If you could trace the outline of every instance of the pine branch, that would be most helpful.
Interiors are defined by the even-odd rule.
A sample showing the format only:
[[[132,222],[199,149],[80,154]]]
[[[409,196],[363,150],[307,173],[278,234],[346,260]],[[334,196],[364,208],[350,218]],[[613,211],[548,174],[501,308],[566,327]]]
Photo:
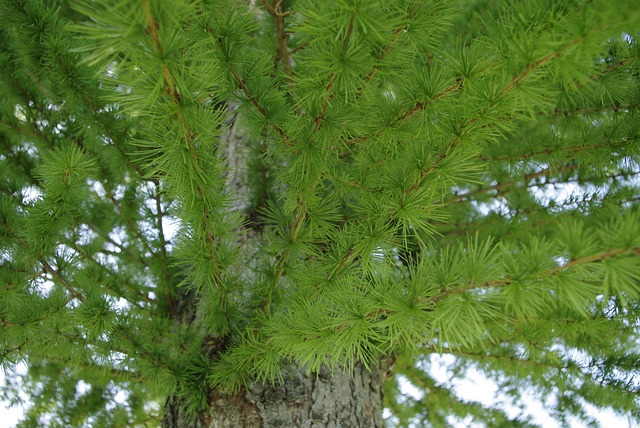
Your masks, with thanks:
[[[337,75],[337,71],[334,71],[331,76],[325,88],[325,95],[320,112],[314,119],[314,134],[318,131],[322,122],[324,119],[330,100],[332,97],[332,91]],[[345,34],[339,55],[342,58],[346,52],[350,38],[353,32],[355,15],[355,10],[350,18],[347,30]]]
[[[25,136],[29,139],[38,138],[39,140],[42,136],[30,129],[25,127],[21,127],[13,122],[10,123],[5,120],[0,119],[0,126],[13,131],[17,133]],[[6,143],[3,138],[3,142],[6,146]]]
[[[9,145],[6,139],[2,138],[0,141],[3,147],[6,151],[5,156],[11,159],[15,162],[28,178],[30,183],[35,186],[40,187],[40,182],[35,177],[32,170],[29,165],[25,164],[25,163],[21,156],[17,155],[13,149],[13,147]]]
[[[149,251],[151,250],[146,240],[141,234],[130,218],[123,211],[120,205],[111,192],[109,192],[109,198],[118,212],[120,217],[124,219],[130,231]],[[82,100],[92,113],[95,119],[106,131],[108,136],[112,142],[116,140],[110,130],[110,128],[103,120],[98,108],[90,98],[87,92],[78,90]],[[25,98],[25,104],[30,105],[37,109],[42,117],[46,117],[45,111],[41,109],[36,101],[32,100],[25,88],[16,80],[14,85]],[[32,183],[37,186],[40,186],[40,182],[34,177],[32,172],[21,160],[20,156],[15,156],[21,168],[27,175]],[[131,161],[119,145],[115,144],[114,145],[129,165],[139,176],[143,176],[140,168]],[[33,131],[31,133],[38,136],[44,141],[48,141],[43,131],[35,120],[29,120]],[[70,67],[65,61],[59,51],[54,51],[59,66],[64,70],[67,75],[71,75]],[[74,139],[75,143],[83,150],[88,150],[82,143],[80,139]],[[106,240],[119,247],[122,247],[116,243],[108,236],[104,236]],[[11,153],[11,148],[7,146],[4,139],[3,143]],[[96,233],[99,233],[99,229],[93,228]],[[44,87],[44,85],[37,80],[38,84]]]
[[[45,271],[53,276],[70,294],[73,298],[77,299],[82,303],[85,299],[84,295],[76,289],[61,275],[59,271],[55,269],[45,260],[41,259],[40,261]]]
[[[84,90],[78,85],[76,89],[76,92],[92,113],[97,123],[99,123],[106,132],[109,139],[113,142],[116,149],[126,161],[128,166],[140,176],[144,176],[141,170],[136,164],[132,162],[128,155],[124,152],[122,148],[115,144],[116,140],[111,132],[110,128],[103,120],[98,108],[89,96],[89,92]],[[73,76],[70,65],[65,61],[60,51],[54,48],[53,52],[56,58],[58,65],[62,70],[66,76]],[[140,0],[145,4],[149,0]],[[74,80],[70,80],[71,83],[75,84]],[[80,146],[84,149],[86,147]]]
[[[150,245],[146,239],[142,234],[140,230],[131,218],[127,213],[122,207],[117,199],[110,189],[107,195],[109,199],[113,204],[119,217],[123,219],[128,227],[128,229],[138,240],[145,248],[149,252],[153,253],[152,249]]]
[[[591,82],[603,79],[607,75],[616,70],[626,65],[630,62],[629,57],[619,62],[612,64],[604,70],[589,77],[587,82]],[[576,87],[579,88],[585,84],[578,82]]]
[[[520,179],[500,182],[494,185],[482,187],[468,192],[456,195],[456,198],[447,203],[454,203],[467,202],[473,196],[490,192],[496,191],[495,196],[503,195],[508,192],[508,189],[513,188],[520,183],[524,183],[526,187],[532,187],[527,184],[537,178],[550,176],[576,170],[579,165],[574,163],[572,164],[566,164],[560,167],[556,167],[550,166],[539,171],[527,174]]]
[[[120,250],[121,253],[124,254],[129,254],[132,258],[135,257],[136,261],[141,263],[145,267],[149,268],[148,262],[144,258],[140,257],[129,251],[129,247],[125,247],[125,246],[117,242],[108,235],[110,234],[102,235],[102,232],[98,226],[91,222],[86,222],[85,225],[103,239],[109,244]],[[109,253],[105,248],[100,252]],[[120,256],[121,254],[117,254]]]
[[[34,280],[47,272],[43,268],[32,273],[24,272],[20,272],[26,275],[21,279],[22,281],[18,282],[19,281],[11,282],[5,282],[2,287],[2,291],[8,291],[17,286],[23,283],[23,281],[29,281]]]
[[[273,4],[271,4],[266,0],[261,0],[263,4],[273,18],[276,27],[277,47],[277,57],[283,65],[284,72],[287,77],[287,82],[291,84],[292,73],[291,64],[291,60],[289,56],[289,48],[287,42],[287,34],[285,26],[284,19],[287,13],[283,11],[283,4],[284,0],[273,0]]]
[[[490,196],[495,197],[505,196],[511,192],[523,189],[539,188],[541,186],[558,186],[575,183],[582,184],[595,180],[599,181],[606,179],[614,181],[618,179],[636,177],[640,174],[640,172],[630,172],[626,171],[619,173],[600,175],[593,177],[585,177],[581,176],[573,179],[550,179],[557,174],[577,170],[580,166],[576,164],[569,164],[561,167],[553,168],[549,167],[534,173],[527,174],[521,179],[505,181],[489,186],[482,187],[468,192],[457,195],[446,204],[465,203],[471,201],[475,196],[495,191],[496,192]],[[546,176],[546,181],[542,183],[533,180]],[[557,204],[554,206],[573,205],[573,201],[567,203]],[[535,212],[531,209],[522,211],[523,212]]]
[[[246,85],[244,79],[241,77],[233,63],[228,62],[228,67],[235,84],[242,92],[258,112],[266,119],[267,119],[267,113],[264,107],[259,102]],[[280,137],[285,144],[290,147],[294,147],[295,145],[284,130],[274,123],[267,120],[267,123]],[[216,35],[212,28],[206,27],[205,29],[215,41],[219,49],[223,50],[223,46],[222,39]]]
[[[503,89],[495,100],[496,101],[508,93],[512,90],[524,79],[533,71],[541,67],[555,58],[559,57],[560,52],[578,43],[578,38],[563,47],[557,52],[553,52],[541,59],[537,61],[529,66],[522,72],[518,75],[513,78],[510,84]]]
[[[129,290],[140,300],[133,300],[124,293],[120,287],[116,288],[107,284],[102,285],[105,289],[109,290],[116,296],[124,299],[128,302],[136,306],[142,301],[148,304],[154,303],[154,300],[149,298],[147,294],[139,290],[139,286],[134,284],[130,283],[129,279],[122,279],[121,282],[129,288]],[[103,264],[99,262],[89,253],[76,242],[72,241],[67,244],[78,253],[84,260],[89,262],[103,272],[111,276],[115,276],[113,271],[109,269]],[[122,257],[122,253],[113,253],[112,257]]]
[[[562,46],[557,52],[551,53],[530,65],[522,72],[518,75],[514,77],[508,85],[504,87],[497,97],[489,102],[487,106],[481,109],[479,114],[470,119],[462,125],[460,134],[453,139],[446,148],[437,156],[436,161],[422,172],[417,182],[412,185],[408,192],[409,195],[419,188],[426,177],[439,166],[439,164],[447,157],[447,152],[458,144],[463,136],[470,132],[471,125],[479,120],[485,112],[485,109],[492,105],[498,100],[517,87],[518,83],[525,79],[531,72],[543,66],[555,58],[559,57],[559,53],[578,43],[578,38]],[[415,106],[396,119],[394,125],[399,125],[426,107],[426,103],[417,102]],[[456,83],[434,97],[431,102],[436,101],[453,92],[463,88],[463,80],[458,80]],[[344,142],[347,146],[380,136],[386,129],[381,129],[374,134],[350,140]]]
[[[370,83],[374,78],[380,70],[382,63],[388,58],[396,44],[400,40],[400,36],[404,33],[406,29],[406,25],[404,23],[396,27],[389,42],[383,49],[383,52],[381,56],[378,60],[378,62],[364,79],[365,83]],[[415,2],[413,6],[412,10],[407,16],[409,19],[414,17],[420,7],[420,2]]]
[[[289,247],[284,253],[279,255],[275,270],[275,274],[268,292],[267,296],[264,297],[260,304],[260,308],[265,313],[269,313],[273,297],[283,276],[291,254],[291,248]],[[302,229],[302,226],[307,217],[307,211],[302,209],[301,203],[299,200],[299,211],[296,216],[294,223],[292,226],[291,237],[291,241],[294,242],[297,240]]]
[[[615,149],[627,146],[635,142],[625,138],[624,138],[617,142],[598,143],[591,145],[575,146],[543,149],[535,152],[524,153],[520,155],[511,155],[490,157],[486,155],[481,155],[480,159],[487,162],[496,161],[502,161],[515,162],[540,156],[549,155],[565,152],[569,152],[572,156],[565,157],[566,161],[573,159],[581,153],[600,149]]]
[[[187,144],[189,154],[198,167],[201,167],[201,163],[195,153],[195,133],[191,130],[181,109],[181,96],[175,84],[170,71],[166,64],[162,64],[162,72],[167,88],[168,93],[174,102],[176,118],[184,130],[185,140]],[[211,265],[217,285],[222,285],[222,275],[216,254],[214,235],[209,224],[212,215],[205,205],[203,209],[201,224],[205,233],[205,238],[208,244]],[[153,16],[149,5],[148,0],[141,0],[143,10],[146,16],[147,27],[147,31],[153,40],[156,49],[162,57],[163,48],[158,35],[158,25]],[[198,182],[195,187],[195,192],[200,199],[205,199],[206,192]]]
[[[442,98],[463,88],[462,81],[458,81],[443,91],[437,94],[427,103],[421,102],[417,102],[412,108],[396,118],[391,126],[397,126],[403,123],[417,113],[423,110],[433,102],[441,99]],[[386,130],[386,128],[382,128],[373,133],[350,139],[345,139],[341,142],[348,147],[371,139],[380,137]]]
[[[566,270],[577,266],[586,265],[603,261],[620,255],[632,253],[640,256],[640,247],[634,247],[632,248],[625,248],[613,250],[607,250],[597,254],[577,259],[573,259],[557,267],[537,273],[531,280],[538,279],[543,279],[547,277],[555,276]],[[474,283],[451,289],[445,290],[434,296],[429,297],[426,300],[437,304],[443,301],[446,297],[457,294],[463,294],[468,291],[476,289],[498,288],[507,286],[512,284],[513,280],[509,278],[495,280],[476,284]]]
[[[16,346],[5,350],[0,357],[0,363],[4,362],[7,357],[11,354],[15,352],[20,352],[28,342],[28,340],[25,340]],[[7,323],[7,322],[3,320],[1,324],[5,326],[12,325],[17,325],[12,323]]]
[[[640,255],[640,247],[634,247],[629,249],[627,248],[619,249],[615,250],[611,249],[595,255],[576,259],[572,259],[562,265],[550,270],[543,272],[541,276],[554,276],[574,266],[583,265],[602,261],[622,254],[633,253],[636,255]]]
[[[160,42],[158,32],[159,24],[155,21],[149,5],[148,0],[140,0],[146,17],[146,28],[153,40],[156,49],[161,58],[163,55],[163,48]],[[162,64],[162,74],[167,85],[167,91],[176,103],[179,104],[181,97],[177,90],[170,72],[166,64]],[[178,109],[177,115],[180,122],[186,127],[186,122]],[[185,129],[187,141],[191,140],[191,134],[188,127]]]
[[[585,116],[596,113],[605,113],[612,112],[616,113],[621,112],[630,112],[637,111],[640,107],[636,104],[632,104],[630,105],[618,105],[591,107],[578,107],[572,110],[559,110],[557,109],[539,113],[540,116],[545,116],[550,117],[554,116],[571,117],[575,116],[576,117]]]

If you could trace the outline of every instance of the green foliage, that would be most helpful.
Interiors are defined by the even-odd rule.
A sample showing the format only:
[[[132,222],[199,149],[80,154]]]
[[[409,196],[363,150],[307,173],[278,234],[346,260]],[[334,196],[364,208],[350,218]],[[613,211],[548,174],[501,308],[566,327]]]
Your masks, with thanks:
[[[640,82],[639,7],[630,1],[296,0],[251,5],[235,0],[108,0],[90,1],[0,0],[0,70],[0,362],[9,375],[1,396],[15,401],[21,391],[33,401],[21,426],[157,426],[163,397],[173,393],[195,415],[205,406],[212,390],[234,393],[252,382],[278,382],[294,363],[313,373],[324,365],[348,370],[358,363],[371,367],[388,355],[397,359],[396,368],[385,386],[391,424],[441,426],[462,420],[497,426],[534,426],[524,412],[514,416],[499,405],[465,402],[450,383],[438,383],[433,372],[438,354],[451,354],[454,378],[477,370],[495,380],[517,406],[525,390],[549,399],[549,414],[564,424],[572,415],[589,423],[588,405],[639,419],[640,231]],[[424,396],[419,399],[403,395],[403,382],[413,384]],[[10,374],[23,363],[29,368],[26,376]],[[118,391],[126,392],[126,404],[117,404]]]

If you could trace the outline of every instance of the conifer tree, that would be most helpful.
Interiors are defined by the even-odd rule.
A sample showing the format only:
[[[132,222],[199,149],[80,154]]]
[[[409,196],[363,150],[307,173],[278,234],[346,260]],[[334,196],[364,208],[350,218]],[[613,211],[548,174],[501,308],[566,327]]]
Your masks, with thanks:
[[[492,426],[534,426],[526,413],[464,400],[450,383],[437,381],[431,369],[436,355],[451,354],[453,378],[475,370],[494,380],[517,407],[525,391],[545,401],[549,414],[563,425],[572,417],[592,424],[591,408],[612,410],[629,419],[640,419],[639,380],[640,252],[639,169],[640,155],[640,8],[636,0],[97,0],[0,0],[0,363],[8,376],[1,396],[13,401],[31,398],[22,426],[373,427],[392,426],[445,426],[464,420]],[[402,392],[408,382],[421,392],[421,399]],[[29,368],[24,376],[11,373],[21,362]]]

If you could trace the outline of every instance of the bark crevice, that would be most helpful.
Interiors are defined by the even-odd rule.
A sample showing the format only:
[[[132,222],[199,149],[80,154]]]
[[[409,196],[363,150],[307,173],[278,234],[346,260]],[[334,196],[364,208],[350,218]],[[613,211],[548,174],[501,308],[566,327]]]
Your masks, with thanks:
[[[252,384],[247,390],[232,396],[227,396],[215,393],[211,397],[210,407],[199,420],[207,421],[206,428],[250,427],[273,428],[277,427],[324,428],[356,427],[379,428],[384,426],[382,418],[382,374],[380,369],[375,368],[371,371],[357,364],[352,373],[346,373],[338,371],[331,372],[328,367],[323,367],[319,373],[306,375],[303,370],[293,369],[284,377],[283,383]]]

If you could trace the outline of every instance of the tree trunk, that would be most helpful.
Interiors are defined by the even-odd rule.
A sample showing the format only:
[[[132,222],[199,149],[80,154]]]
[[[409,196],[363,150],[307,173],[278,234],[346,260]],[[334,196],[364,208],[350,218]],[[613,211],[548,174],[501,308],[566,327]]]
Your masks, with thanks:
[[[283,384],[255,384],[233,396],[219,394],[215,390],[210,396],[209,407],[197,421],[188,421],[185,416],[181,415],[178,400],[170,399],[165,407],[165,417],[162,423],[163,428],[177,427],[226,428],[258,427],[265,428],[277,427],[288,428],[301,427],[310,428],[351,427],[380,428],[384,426],[382,418],[382,392],[383,370],[374,367],[371,371],[357,364],[351,375],[336,371],[332,374],[326,366],[317,374],[306,375],[297,369],[285,377]]]
[[[380,428],[384,426],[382,418],[382,385],[385,368],[375,367],[369,370],[356,363],[352,375],[337,371],[333,373],[325,366],[318,374],[307,375],[302,371],[294,369],[286,373],[283,384],[255,384],[233,396],[225,395],[213,390],[209,396],[209,408],[194,420],[186,415],[179,397],[170,397],[165,404],[165,415],[162,421],[162,428],[186,427],[205,428],[281,427],[286,428],[304,427],[308,428],[351,427]],[[239,131],[235,122],[230,122],[228,131],[221,141],[225,146],[225,157],[227,164],[227,187],[234,196],[233,210],[245,213],[250,205],[249,190],[246,185],[247,167],[246,163],[248,148]],[[243,250],[244,266],[252,269],[257,231],[248,229]],[[179,317],[184,322],[192,322],[197,310],[192,301],[190,305],[183,305],[190,317]],[[229,112],[235,110],[236,106],[228,105]]]

